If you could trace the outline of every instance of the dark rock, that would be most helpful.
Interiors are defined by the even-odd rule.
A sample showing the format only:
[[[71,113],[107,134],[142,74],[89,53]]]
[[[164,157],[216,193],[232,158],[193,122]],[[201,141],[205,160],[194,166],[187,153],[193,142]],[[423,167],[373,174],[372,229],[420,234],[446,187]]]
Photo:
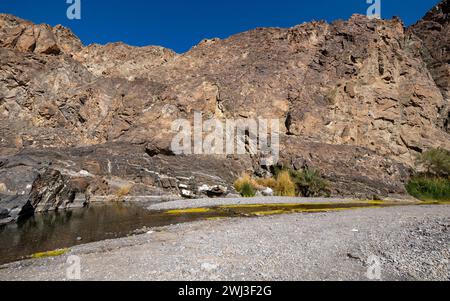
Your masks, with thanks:
[[[227,195],[228,193],[228,188],[224,186],[220,185],[209,186],[207,185],[203,185],[198,189],[199,193],[200,193],[212,198],[213,197],[223,197]]]
[[[209,198],[210,197],[222,197],[227,195],[228,191],[227,187],[218,185],[217,185],[215,186],[214,186],[209,190],[206,192]]]
[[[5,219],[11,219],[11,221],[15,221],[21,216],[29,216],[33,214],[33,209],[27,206],[28,196],[26,195],[0,195],[0,218]]]
[[[14,219],[12,217],[8,217],[6,218],[0,219],[0,226],[8,224],[14,222]]]
[[[43,212],[67,208],[69,207],[86,203],[86,199],[80,195],[80,187],[75,187],[68,177],[63,175],[57,170],[49,169],[40,174],[34,183],[29,198],[29,203],[35,212]],[[86,189],[86,187],[82,185],[81,189]],[[77,204],[74,204],[75,200]]]
[[[173,156],[174,154],[172,150],[171,151],[169,142],[157,141],[153,141],[155,142],[151,142],[146,145],[146,152],[150,157],[154,157],[158,155]]]
[[[0,208],[0,219],[3,219],[8,217],[9,215],[9,210],[8,210],[5,208]]]

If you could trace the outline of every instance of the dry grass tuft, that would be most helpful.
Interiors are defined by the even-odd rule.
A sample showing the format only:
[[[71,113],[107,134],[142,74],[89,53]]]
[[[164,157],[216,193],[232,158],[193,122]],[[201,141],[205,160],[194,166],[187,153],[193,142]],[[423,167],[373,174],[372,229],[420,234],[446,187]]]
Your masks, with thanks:
[[[119,200],[121,200],[128,195],[133,187],[132,185],[125,185],[127,186],[122,186],[116,193],[116,198]]]
[[[275,191],[278,196],[286,196],[293,197],[297,196],[296,190],[296,186],[292,179],[289,171],[285,170],[280,172],[277,177]]]

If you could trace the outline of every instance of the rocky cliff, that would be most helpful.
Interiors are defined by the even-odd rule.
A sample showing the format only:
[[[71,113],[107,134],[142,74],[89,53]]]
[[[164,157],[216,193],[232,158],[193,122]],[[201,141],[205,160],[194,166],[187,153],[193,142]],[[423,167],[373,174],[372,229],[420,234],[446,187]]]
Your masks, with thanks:
[[[183,190],[198,193],[200,186],[207,185],[215,191],[232,190],[232,180],[244,170],[263,174],[267,168],[254,155],[212,156],[174,156],[169,148],[172,137],[171,124],[176,118],[192,119],[195,112],[220,119],[261,117],[282,120],[281,162],[295,169],[315,167],[331,182],[333,195],[362,196],[402,194],[416,155],[431,147],[450,148],[449,83],[449,0],[445,0],[411,28],[405,28],[401,20],[371,20],[359,14],[346,21],[305,23],[291,28],[260,28],[224,39],[205,40],[182,55],[161,47],[133,47],[121,43],[84,46],[70,30],[60,26],[37,25],[9,15],[0,15],[0,204],[4,217],[12,216],[11,212],[19,212],[24,201],[36,208],[36,195],[41,195],[34,187],[45,187],[41,180],[49,177],[49,186],[55,185],[65,191],[60,202],[58,193],[50,194],[45,202],[67,205],[83,194],[86,200],[111,198],[126,187],[130,187],[129,195],[178,195]]]

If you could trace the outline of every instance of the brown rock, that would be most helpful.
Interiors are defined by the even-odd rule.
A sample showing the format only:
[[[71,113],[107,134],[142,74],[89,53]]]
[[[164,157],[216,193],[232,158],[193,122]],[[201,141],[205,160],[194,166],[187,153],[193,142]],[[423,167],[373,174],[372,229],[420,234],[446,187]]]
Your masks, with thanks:
[[[18,36],[17,41],[14,47],[20,51],[27,52],[32,52],[35,50],[36,46],[36,41],[34,27],[28,27],[24,29],[23,29],[19,27],[18,29],[20,33],[16,35]]]
[[[450,133],[450,52],[448,46],[450,43],[450,0],[444,0],[427,13],[423,19],[407,30],[413,36],[412,40],[417,43],[418,52],[427,66],[436,84],[440,89],[446,101],[446,105],[440,111],[442,126]],[[415,41],[414,36],[416,37]]]
[[[50,54],[55,54],[55,55],[60,53],[60,49],[58,45],[55,37],[50,26],[46,25],[44,25],[37,28],[35,28],[35,36],[37,36],[36,41],[36,47],[34,50],[35,53]]]
[[[61,26],[36,25],[9,15],[0,15],[0,156],[0,163],[0,180],[13,190],[19,191],[30,182],[29,175],[46,164],[68,177],[86,169],[94,177],[87,189],[90,195],[109,195],[119,182],[135,183],[133,193],[161,195],[179,193],[178,185],[186,182],[191,190],[200,185],[231,187],[234,180],[243,170],[261,170],[259,156],[174,156],[169,147],[174,134],[171,127],[173,121],[181,118],[193,121],[194,112],[202,112],[205,118],[268,118],[282,120],[281,152],[282,162],[293,168],[311,166],[320,170],[333,185],[333,194],[366,196],[405,193],[404,185],[417,154],[431,147],[450,148],[449,119],[448,13],[449,1],[445,0],[415,25],[406,29],[400,20],[370,20],[364,16],[354,15],[347,21],[305,23],[288,29],[276,28],[259,28],[223,39],[206,40],[182,55],[160,47],[134,47],[119,43],[84,47],[71,31]],[[50,186],[58,184],[59,176],[48,179]]]

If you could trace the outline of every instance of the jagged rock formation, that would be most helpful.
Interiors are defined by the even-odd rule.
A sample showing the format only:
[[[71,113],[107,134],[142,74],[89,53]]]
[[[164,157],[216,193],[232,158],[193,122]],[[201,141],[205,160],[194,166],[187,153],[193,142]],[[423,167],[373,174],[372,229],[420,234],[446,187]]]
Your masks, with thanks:
[[[83,46],[76,36],[61,26],[36,25],[9,15],[0,15],[0,182],[3,195],[28,195],[38,174],[54,170],[69,178],[84,178],[89,184],[81,191],[89,198],[112,196],[123,186],[132,185],[131,194],[139,195],[181,194],[182,189],[196,192],[203,185],[231,187],[232,180],[244,170],[257,171],[261,169],[259,158],[252,156],[175,156],[168,147],[173,136],[172,121],[181,118],[192,120],[194,112],[203,112],[204,118],[277,118],[282,120],[281,155],[283,163],[294,168],[309,166],[319,169],[333,184],[332,194],[366,196],[404,193],[404,185],[417,154],[430,147],[450,147],[449,124],[449,1],[445,0],[414,26],[406,29],[400,20],[372,20],[357,14],[347,21],[305,23],[292,28],[260,28],[224,39],[205,40],[182,55],[160,47],[133,47],[121,44]]]
[[[450,8],[449,1],[443,1],[429,12],[424,18],[414,25],[408,30],[411,35],[415,35],[420,39],[421,49],[421,55],[429,70],[438,88],[439,87],[446,102],[450,102],[450,14]],[[445,130],[450,133],[450,113],[448,109],[440,111]]]

